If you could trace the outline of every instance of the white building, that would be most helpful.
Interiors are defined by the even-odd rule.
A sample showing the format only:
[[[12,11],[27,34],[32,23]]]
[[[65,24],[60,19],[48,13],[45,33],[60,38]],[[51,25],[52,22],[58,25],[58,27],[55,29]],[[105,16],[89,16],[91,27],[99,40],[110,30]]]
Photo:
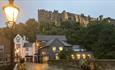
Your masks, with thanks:
[[[27,41],[25,36],[22,36],[20,35],[18,33],[14,39],[15,55],[15,61],[18,61],[20,57],[21,58],[24,58],[25,60],[31,62],[29,61],[33,62],[34,60],[35,48],[35,44],[34,43],[30,43]]]

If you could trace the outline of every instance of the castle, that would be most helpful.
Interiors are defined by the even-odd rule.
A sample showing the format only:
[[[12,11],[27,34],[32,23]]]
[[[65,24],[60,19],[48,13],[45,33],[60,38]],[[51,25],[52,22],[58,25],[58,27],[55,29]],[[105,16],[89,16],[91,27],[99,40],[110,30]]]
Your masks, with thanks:
[[[98,16],[100,17],[95,18],[88,16],[84,16],[84,14],[82,14],[80,15],[68,12],[67,13],[64,9],[64,11],[60,13],[56,10],[55,9],[52,13],[52,11],[48,11],[43,9],[38,9],[38,21],[41,23],[55,23],[56,25],[60,25],[61,22],[66,21],[73,21],[78,22],[81,24],[79,25],[87,26],[87,24],[91,21],[98,21],[107,20],[109,24],[110,23],[115,25],[115,19],[109,17],[105,18],[104,19],[103,15]]]
[[[89,24],[90,16],[84,16],[84,14],[79,15],[67,12],[64,10],[64,11],[60,13],[56,10],[55,9],[52,13],[52,11],[48,11],[43,9],[38,9],[38,18],[39,22],[49,23],[53,22],[54,23],[60,23],[64,21],[70,21],[68,20],[78,22],[82,25],[83,25],[87,26],[88,22]]]

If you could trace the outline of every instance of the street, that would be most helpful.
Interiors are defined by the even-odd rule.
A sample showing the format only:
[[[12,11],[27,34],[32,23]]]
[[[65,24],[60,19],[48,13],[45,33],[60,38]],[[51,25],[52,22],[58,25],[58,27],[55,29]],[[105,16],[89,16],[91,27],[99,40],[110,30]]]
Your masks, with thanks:
[[[55,67],[51,67],[47,65],[49,64],[42,64],[30,63],[26,63],[26,69],[29,70],[63,70],[63,69]]]

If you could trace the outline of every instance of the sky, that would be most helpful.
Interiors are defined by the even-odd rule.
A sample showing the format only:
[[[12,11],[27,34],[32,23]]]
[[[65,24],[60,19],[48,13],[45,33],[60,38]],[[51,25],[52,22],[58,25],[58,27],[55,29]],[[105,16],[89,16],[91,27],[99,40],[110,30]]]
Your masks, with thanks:
[[[16,22],[18,23],[23,22],[23,23],[27,21],[30,18],[35,18],[37,22],[38,20],[38,9],[45,9],[50,11],[57,10],[60,12],[64,11],[62,10],[67,10],[65,11],[77,14],[81,14],[82,13],[87,16],[88,15],[90,15],[92,17],[98,17],[100,15],[104,15],[104,17],[110,17],[115,18],[115,0],[15,0],[15,4],[20,8],[20,12]],[[5,23],[6,22],[4,14],[2,8],[4,4],[8,4],[8,0],[0,0],[0,27],[4,27],[6,26]]]

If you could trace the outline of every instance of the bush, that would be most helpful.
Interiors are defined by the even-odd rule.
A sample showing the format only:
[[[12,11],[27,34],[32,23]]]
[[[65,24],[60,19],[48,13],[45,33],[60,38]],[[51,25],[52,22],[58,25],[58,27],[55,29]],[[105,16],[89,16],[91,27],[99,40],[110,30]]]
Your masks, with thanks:
[[[9,65],[2,65],[1,67],[0,65],[0,70],[11,70],[11,66]]]

